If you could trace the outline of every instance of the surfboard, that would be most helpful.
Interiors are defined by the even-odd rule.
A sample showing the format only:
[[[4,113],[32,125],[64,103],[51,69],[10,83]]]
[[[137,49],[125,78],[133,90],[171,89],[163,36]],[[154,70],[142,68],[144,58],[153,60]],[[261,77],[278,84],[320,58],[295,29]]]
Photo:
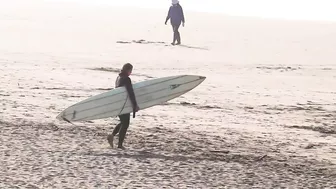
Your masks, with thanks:
[[[82,121],[86,121],[118,116],[119,115],[133,112],[132,105],[125,87],[119,87],[91,97],[75,104],[67,108],[56,117],[59,120],[65,120],[71,122]],[[159,78],[140,82],[133,84],[134,91],[139,108],[141,110],[157,105],[159,105],[182,95],[193,89],[203,82],[207,78],[203,76],[191,75],[180,75],[176,76],[172,76]]]

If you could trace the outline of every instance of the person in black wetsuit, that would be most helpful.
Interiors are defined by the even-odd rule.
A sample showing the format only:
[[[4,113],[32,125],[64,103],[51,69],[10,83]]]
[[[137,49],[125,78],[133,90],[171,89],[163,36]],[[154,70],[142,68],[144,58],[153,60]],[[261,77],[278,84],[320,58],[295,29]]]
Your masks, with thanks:
[[[167,15],[165,23],[166,25],[169,19],[170,19],[174,34],[173,37],[173,42],[170,44],[175,45],[180,45],[181,43],[181,39],[180,34],[178,30],[182,22],[182,24],[184,28],[185,20],[183,10],[178,0],[172,0],[172,5],[169,9],[168,15]],[[174,42],[178,41],[177,42],[177,43]]]
[[[127,91],[130,100],[133,107],[133,118],[135,118],[135,114],[139,109],[136,100],[132,85],[131,79],[129,77],[132,72],[133,68],[133,67],[130,63],[126,63],[123,67],[117,78],[115,83],[116,87],[125,87]],[[107,139],[112,148],[113,148],[113,140],[115,135],[119,133],[119,137],[118,148],[124,149],[123,144],[124,139],[128,128],[130,123],[130,113],[126,113],[128,114],[123,114],[118,116],[120,120],[120,123],[116,126],[111,135],[108,135]]]

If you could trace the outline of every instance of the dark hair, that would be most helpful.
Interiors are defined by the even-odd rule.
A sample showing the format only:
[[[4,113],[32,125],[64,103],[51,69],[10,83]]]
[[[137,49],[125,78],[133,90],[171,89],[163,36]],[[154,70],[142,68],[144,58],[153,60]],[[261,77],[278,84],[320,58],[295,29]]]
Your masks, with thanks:
[[[123,65],[121,72],[125,72],[133,69],[133,65],[129,63],[127,63]]]

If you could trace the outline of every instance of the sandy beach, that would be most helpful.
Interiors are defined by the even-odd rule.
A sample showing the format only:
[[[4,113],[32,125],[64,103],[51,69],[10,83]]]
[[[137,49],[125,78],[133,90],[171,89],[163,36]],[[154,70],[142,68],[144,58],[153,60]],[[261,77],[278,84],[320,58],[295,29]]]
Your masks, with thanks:
[[[171,46],[172,31],[169,25],[165,26],[164,21],[167,12],[162,10],[89,6],[72,3],[14,1],[0,9],[0,188],[336,188],[336,22],[291,21],[229,16],[221,14],[186,12],[186,27],[181,27],[182,46]],[[119,121],[114,118],[69,124],[55,119],[60,112],[73,104],[114,87],[114,82],[121,65],[130,61],[134,66],[132,81],[137,82],[160,77],[183,74],[194,74],[208,77],[202,84],[187,94],[161,105],[141,111],[132,120],[125,142],[126,150],[111,149],[105,139]]]

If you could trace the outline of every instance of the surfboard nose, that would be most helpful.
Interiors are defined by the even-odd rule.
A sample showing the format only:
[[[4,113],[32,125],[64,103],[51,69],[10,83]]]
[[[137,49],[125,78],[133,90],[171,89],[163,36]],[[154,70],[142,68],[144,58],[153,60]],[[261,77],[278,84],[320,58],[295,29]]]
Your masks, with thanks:
[[[195,80],[199,80],[203,81],[207,78],[205,76],[197,75],[185,75],[188,76],[195,79]]]

